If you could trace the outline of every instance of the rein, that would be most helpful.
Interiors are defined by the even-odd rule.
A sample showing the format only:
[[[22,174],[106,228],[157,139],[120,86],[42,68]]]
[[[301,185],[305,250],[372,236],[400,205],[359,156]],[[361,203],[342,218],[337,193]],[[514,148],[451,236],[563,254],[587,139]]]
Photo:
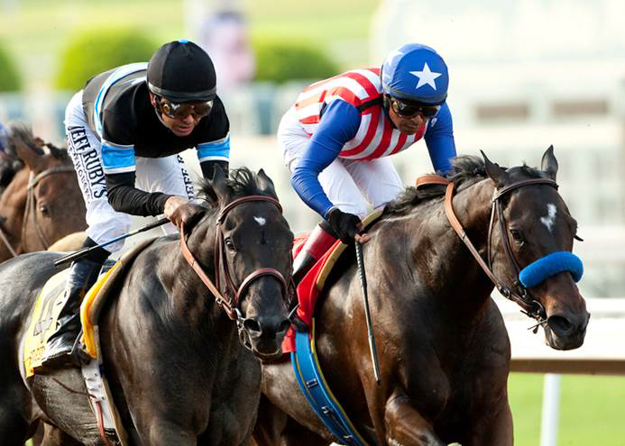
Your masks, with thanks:
[[[237,321],[237,325],[241,324],[242,317],[239,306],[241,298],[254,281],[264,276],[270,276],[278,279],[283,291],[283,297],[287,302],[291,299],[293,288],[279,271],[273,268],[259,268],[248,275],[237,288],[234,283],[228,271],[226,254],[224,248],[224,239],[221,227],[229,211],[240,204],[252,201],[266,201],[274,204],[282,214],[282,207],[277,200],[267,196],[253,195],[237,199],[221,209],[216,221],[216,247],[214,260],[215,266],[215,283],[210,279],[189,249],[185,238],[184,223],[181,227],[181,248],[183,255],[191,267],[214,296],[217,304],[222,307],[230,319]],[[224,275],[230,297],[225,296],[220,290],[220,274]]]
[[[479,265],[501,294],[506,298],[515,302],[522,308],[524,313],[537,320],[539,325],[546,322],[546,313],[542,304],[531,296],[526,287],[521,284],[518,279],[521,269],[512,252],[506,229],[502,206],[499,200],[508,193],[521,187],[532,185],[548,185],[557,189],[558,185],[554,180],[539,178],[524,180],[514,183],[496,192],[491,200],[491,213],[488,232],[487,253],[488,265],[484,260],[465,232],[453,209],[454,183],[442,177],[435,175],[428,175],[417,180],[417,186],[432,184],[446,185],[446,189],[444,206],[446,215],[453,229],[467,247]],[[517,279],[514,285],[517,291],[503,283],[492,271],[491,241],[495,215],[496,214],[498,218],[503,240],[506,256],[515,269]]]
[[[21,235],[23,238],[28,221],[29,214],[32,210],[35,227],[40,240],[46,249],[51,245],[44,233],[37,219],[36,206],[36,200],[34,194],[34,189],[43,178],[52,174],[74,172],[74,167],[70,165],[68,166],[61,166],[45,170],[36,175],[31,170],[27,190],[27,198],[22,223]],[[13,257],[17,257],[18,254],[11,244],[7,233],[0,225],[0,240],[10,252]],[[22,251],[25,251],[24,246],[22,242]]]

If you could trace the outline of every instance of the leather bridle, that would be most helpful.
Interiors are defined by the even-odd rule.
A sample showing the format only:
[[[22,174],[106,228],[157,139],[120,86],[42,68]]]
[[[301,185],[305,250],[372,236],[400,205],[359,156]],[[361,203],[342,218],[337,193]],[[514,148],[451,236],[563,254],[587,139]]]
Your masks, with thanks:
[[[288,306],[292,301],[294,294],[294,285],[291,277],[288,283],[281,272],[276,269],[267,267],[258,269],[249,274],[238,287],[234,283],[228,269],[222,225],[228,213],[235,207],[243,203],[254,201],[266,201],[274,204],[282,214],[282,207],[276,199],[261,195],[253,195],[237,199],[222,208],[217,217],[215,234],[216,240],[216,246],[214,258],[215,272],[215,283],[209,278],[188,248],[185,235],[184,224],[181,228],[181,247],[184,257],[202,281],[214,296],[217,304],[222,307],[230,319],[237,321],[237,326],[242,330],[243,317],[240,310],[240,302],[242,297],[253,282],[265,276],[274,277],[281,285],[283,298]],[[226,291],[221,292],[223,275]]]
[[[41,180],[47,176],[58,173],[67,173],[74,172],[74,167],[70,165],[66,166],[60,166],[45,170],[36,175],[31,170],[27,190],[27,198],[23,217],[20,238],[22,241],[22,252],[26,252],[25,244],[23,239],[28,222],[29,215],[32,211],[33,217],[33,222],[40,240],[45,250],[51,245],[37,219],[35,189]],[[18,254],[9,241],[9,234],[0,226],[0,240],[7,248],[13,257],[17,257]]]
[[[487,243],[487,264],[483,259],[465,232],[453,209],[454,183],[442,177],[435,175],[428,175],[417,180],[417,187],[428,184],[438,184],[446,186],[445,201],[444,206],[446,215],[453,229],[467,247],[484,272],[494,284],[502,296],[517,303],[527,315],[537,320],[538,325],[544,324],[546,320],[546,313],[543,305],[524,287],[520,283],[518,279],[521,269],[512,251],[507,232],[505,218],[503,214],[503,207],[500,201],[502,197],[519,188],[532,185],[547,185],[557,189],[558,185],[554,180],[541,178],[522,180],[496,191],[491,200],[491,209]],[[494,225],[495,215],[497,215],[503,240],[504,248],[508,261],[516,271],[516,280],[512,287],[508,286],[492,272],[492,246],[491,242]]]

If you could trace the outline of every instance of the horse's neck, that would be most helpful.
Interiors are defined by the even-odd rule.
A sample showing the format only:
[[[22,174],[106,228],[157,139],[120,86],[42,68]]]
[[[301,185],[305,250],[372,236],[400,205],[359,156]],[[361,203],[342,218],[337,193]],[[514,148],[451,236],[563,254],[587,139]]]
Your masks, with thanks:
[[[454,308],[464,311],[481,307],[492,291],[492,284],[487,278],[463,242],[450,225],[441,202],[439,210],[428,217],[426,222],[415,221],[411,223],[420,226],[417,230],[408,232],[423,235],[411,238],[411,256],[415,261],[417,275],[425,284],[433,296],[439,299],[454,300]],[[453,209],[472,243],[485,259],[490,215],[490,201],[493,191],[492,181],[482,181],[468,187],[455,195],[453,202]],[[423,218],[422,212],[416,220]],[[460,302],[467,305],[455,305]]]
[[[184,256],[179,241],[167,252],[161,263],[163,267],[159,269],[161,280],[171,299],[172,314],[181,318],[188,318],[190,326],[203,326],[207,317],[211,320],[221,317],[223,312],[215,303],[214,297]],[[189,237],[187,244],[196,261],[201,267],[211,281],[215,284],[215,274],[214,255],[216,247],[214,232],[214,224],[210,224],[208,231],[205,227],[195,229]],[[189,309],[194,309],[191,315]]]

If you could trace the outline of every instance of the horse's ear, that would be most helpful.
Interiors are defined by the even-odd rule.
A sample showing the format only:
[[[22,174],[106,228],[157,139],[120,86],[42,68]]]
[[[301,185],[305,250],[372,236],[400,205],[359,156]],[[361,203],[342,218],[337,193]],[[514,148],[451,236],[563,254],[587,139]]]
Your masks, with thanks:
[[[33,171],[39,171],[43,169],[42,164],[42,156],[44,153],[38,145],[36,140],[32,133],[31,129],[25,125],[21,124],[16,124],[11,126],[8,139],[8,145],[14,150],[16,155]]]
[[[552,144],[546,151],[543,155],[541,163],[541,168],[551,179],[555,181],[558,169],[558,163],[556,158],[554,154],[554,148]]]
[[[263,171],[265,170],[261,168],[257,173],[258,183],[261,190],[268,195],[272,196],[276,199],[278,199],[277,195],[275,191],[275,187],[273,182],[269,176]]]
[[[504,169],[497,164],[490,161],[483,151],[480,151],[484,159],[485,165],[485,169],[487,174],[495,183],[496,187],[501,187],[505,184],[507,179],[507,175]]]
[[[210,187],[211,196],[214,194],[214,197],[209,197],[209,200],[213,198],[217,201],[222,204],[228,203],[230,199],[231,191],[227,184],[227,178],[225,173],[222,168],[218,165],[216,165],[213,174],[213,178],[207,181]]]

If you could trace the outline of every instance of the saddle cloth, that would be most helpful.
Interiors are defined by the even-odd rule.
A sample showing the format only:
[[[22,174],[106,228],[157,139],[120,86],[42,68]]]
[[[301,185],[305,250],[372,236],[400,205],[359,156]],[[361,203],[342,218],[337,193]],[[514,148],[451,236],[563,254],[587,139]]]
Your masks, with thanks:
[[[36,301],[31,321],[25,337],[24,348],[24,365],[27,378],[35,374],[34,369],[40,365],[47,341],[54,332],[57,325],[58,317],[64,302],[64,293],[66,278],[70,270],[66,269],[52,276],[43,287]],[[80,316],[83,332],[81,341],[85,344],[86,350],[93,359],[97,358],[99,348],[95,334],[99,313],[106,301],[113,283],[128,270],[129,266],[139,253],[155,240],[149,239],[138,244],[120,258],[105,274],[101,275],[96,283],[86,295],[81,305]]]
[[[317,301],[320,293],[324,286],[328,277],[334,266],[348,246],[337,240],[333,246],[320,258],[306,274],[297,286],[297,295],[299,306],[296,313],[300,320],[304,322],[310,330],[312,327],[312,323]],[[292,326],[285,336],[282,345],[283,353],[289,353],[297,351],[295,331]],[[368,229],[382,215],[382,211],[380,210],[372,213],[363,220],[363,226]],[[296,256],[302,248],[308,235],[297,239],[293,254]]]

